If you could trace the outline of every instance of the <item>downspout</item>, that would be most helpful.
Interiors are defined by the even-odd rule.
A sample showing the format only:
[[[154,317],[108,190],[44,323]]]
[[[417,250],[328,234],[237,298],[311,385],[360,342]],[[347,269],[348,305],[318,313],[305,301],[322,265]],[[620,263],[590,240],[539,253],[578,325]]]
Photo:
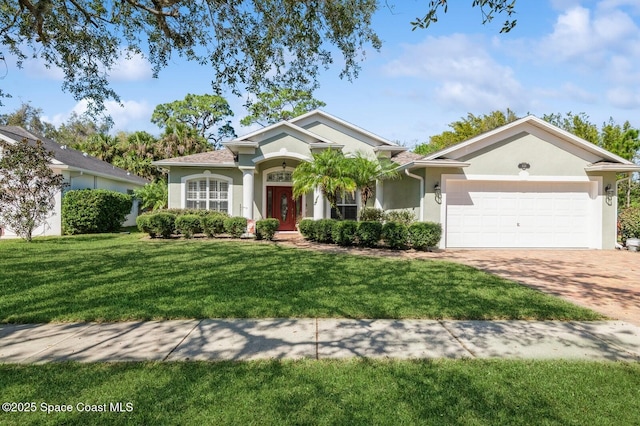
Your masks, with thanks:
[[[615,188],[616,194],[617,196],[618,190],[618,184],[626,180],[628,180],[629,181],[627,193],[627,201],[626,206],[629,207],[630,203],[630,193],[631,183],[630,179],[631,179],[630,173],[627,177],[616,180],[615,184]]]
[[[424,221],[424,178],[420,176],[410,173],[408,169],[405,169],[405,174],[410,177],[411,177],[420,181],[420,208],[419,206],[420,212],[420,216],[419,221]]]

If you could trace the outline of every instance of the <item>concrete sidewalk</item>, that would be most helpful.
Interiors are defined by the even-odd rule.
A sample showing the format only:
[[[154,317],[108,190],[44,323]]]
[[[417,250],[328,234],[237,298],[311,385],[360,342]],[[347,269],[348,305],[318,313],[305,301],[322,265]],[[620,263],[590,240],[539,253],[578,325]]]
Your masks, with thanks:
[[[230,319],[222,320],[209,319],[143,322],[0,325],[0,363],[37,363],[63,361],[93,362],[154,360],[158,361],[288,359],[323,359],[352,357],[391,358],[501,358],[526,359],[569,359],[623,361],[640,361],[640,327],[619,321],[579,322],[389,320],[310,319],[272,319],[258,320]]]

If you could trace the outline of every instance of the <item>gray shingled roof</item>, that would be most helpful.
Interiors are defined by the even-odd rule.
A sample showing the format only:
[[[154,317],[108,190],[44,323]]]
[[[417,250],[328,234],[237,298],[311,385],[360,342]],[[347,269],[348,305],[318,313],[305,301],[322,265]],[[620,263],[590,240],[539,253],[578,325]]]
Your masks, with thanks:
[[[17,126],[0,126],[0,133],[10,139],[16,141],[26,139],[33,144],[37,140],[41,140],[45,149],[53,153],[53,158],[70,167],[79,169],[111,177],[115,179],[132,183],[143,185],[149,182],[147,180],[112,165],[106,162],[73,149],[64,147],[50,139],[39,137]]]
[[[198,164],[210,163],[215,164],[226,164],[224,163],[234,164],[234,156],[232,152],[226,148],[219,150],[211,151],[184,156],[171,158],[155,161],[154,164],[161,165],[171,163]]]
[[[419,160],[417,159],[421,159],[425,156],[408,151],[405,151],[399,153],[391,158],[391,160],[395,163],[399,165],[403,165],[412,161]]]

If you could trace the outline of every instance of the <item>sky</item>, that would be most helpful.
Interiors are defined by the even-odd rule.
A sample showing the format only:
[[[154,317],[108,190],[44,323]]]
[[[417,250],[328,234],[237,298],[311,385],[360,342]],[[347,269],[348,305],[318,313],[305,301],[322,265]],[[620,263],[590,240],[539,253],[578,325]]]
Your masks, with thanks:
[[[369,47],[358,78],[351,82],[339,78],[340,58],[329,70],[322,70],[314,97],[327,103],[323,110],[378,135],[411,148],[448,129],[448,124],[470,114],[479,115],[509,108],[519,116],[558,113],[585,113],[593,123],[600,125],[611,118],[619,124],[629,121],[634,127],[640,127],[640,0],[517,0],[516,7],[517,26],[506,35],[499,32],[506,17],[498,16],[489,24],[483,26],[480,9],[470,7],[471,1],[450,0],[449,11],[427,29],[412,30],[410,22],[425,13],[428,2],[424,0],[386,0],[374,17],[372,25],[384,43],[379,52]],[[122,107],[110,101],[107,108],[115,123],[113,132],[143,130],[158,136],[162,131],[149,120],[156,105],[182,99],[188,93],[200,94],[211,93],[212,69],[175,57],[155,80],[147,61],[139,57],[124,62],[109,76],[113,87],[121,97]],[[14,97],[2,100],[1,114],[15,111],[24,101],[43,111],[43,120],[58,125],[66,121],[72,112],[83,113],[87,105],[62,91],[62,71],[44,67],[40,61],[27,61],[22,69],[17,69],[10,56],[0,64],[0,87]],[[226,97],[235,115],[232,122],[238,136],[251,132],[256,127],[243,127],[238,123],[246,114],[244,97],[236,97],[228,93]]]

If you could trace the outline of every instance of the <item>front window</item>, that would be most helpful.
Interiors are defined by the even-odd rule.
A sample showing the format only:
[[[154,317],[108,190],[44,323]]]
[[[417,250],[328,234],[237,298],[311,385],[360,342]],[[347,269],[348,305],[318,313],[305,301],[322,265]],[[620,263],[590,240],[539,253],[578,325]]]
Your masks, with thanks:
[[[192,209],[211,210],[229,213],[229,183],[225,181],[213,178],[205,177],[187,181],[186,186],[187,193],[186,196],[186,208]]]
[[[357,220],[357,204],[355,194],[349,193],[345,193],[344,197],[339,195],[337,201],[337,207],[341,214],[343,219]],[[331,213],[331,219],[338,219],[337,210],[332,208]]]
[[[290,171],[279,171],[275,172],[269,173],[267,175],[267,182],[291,182],[292,180],[292,172]]]

